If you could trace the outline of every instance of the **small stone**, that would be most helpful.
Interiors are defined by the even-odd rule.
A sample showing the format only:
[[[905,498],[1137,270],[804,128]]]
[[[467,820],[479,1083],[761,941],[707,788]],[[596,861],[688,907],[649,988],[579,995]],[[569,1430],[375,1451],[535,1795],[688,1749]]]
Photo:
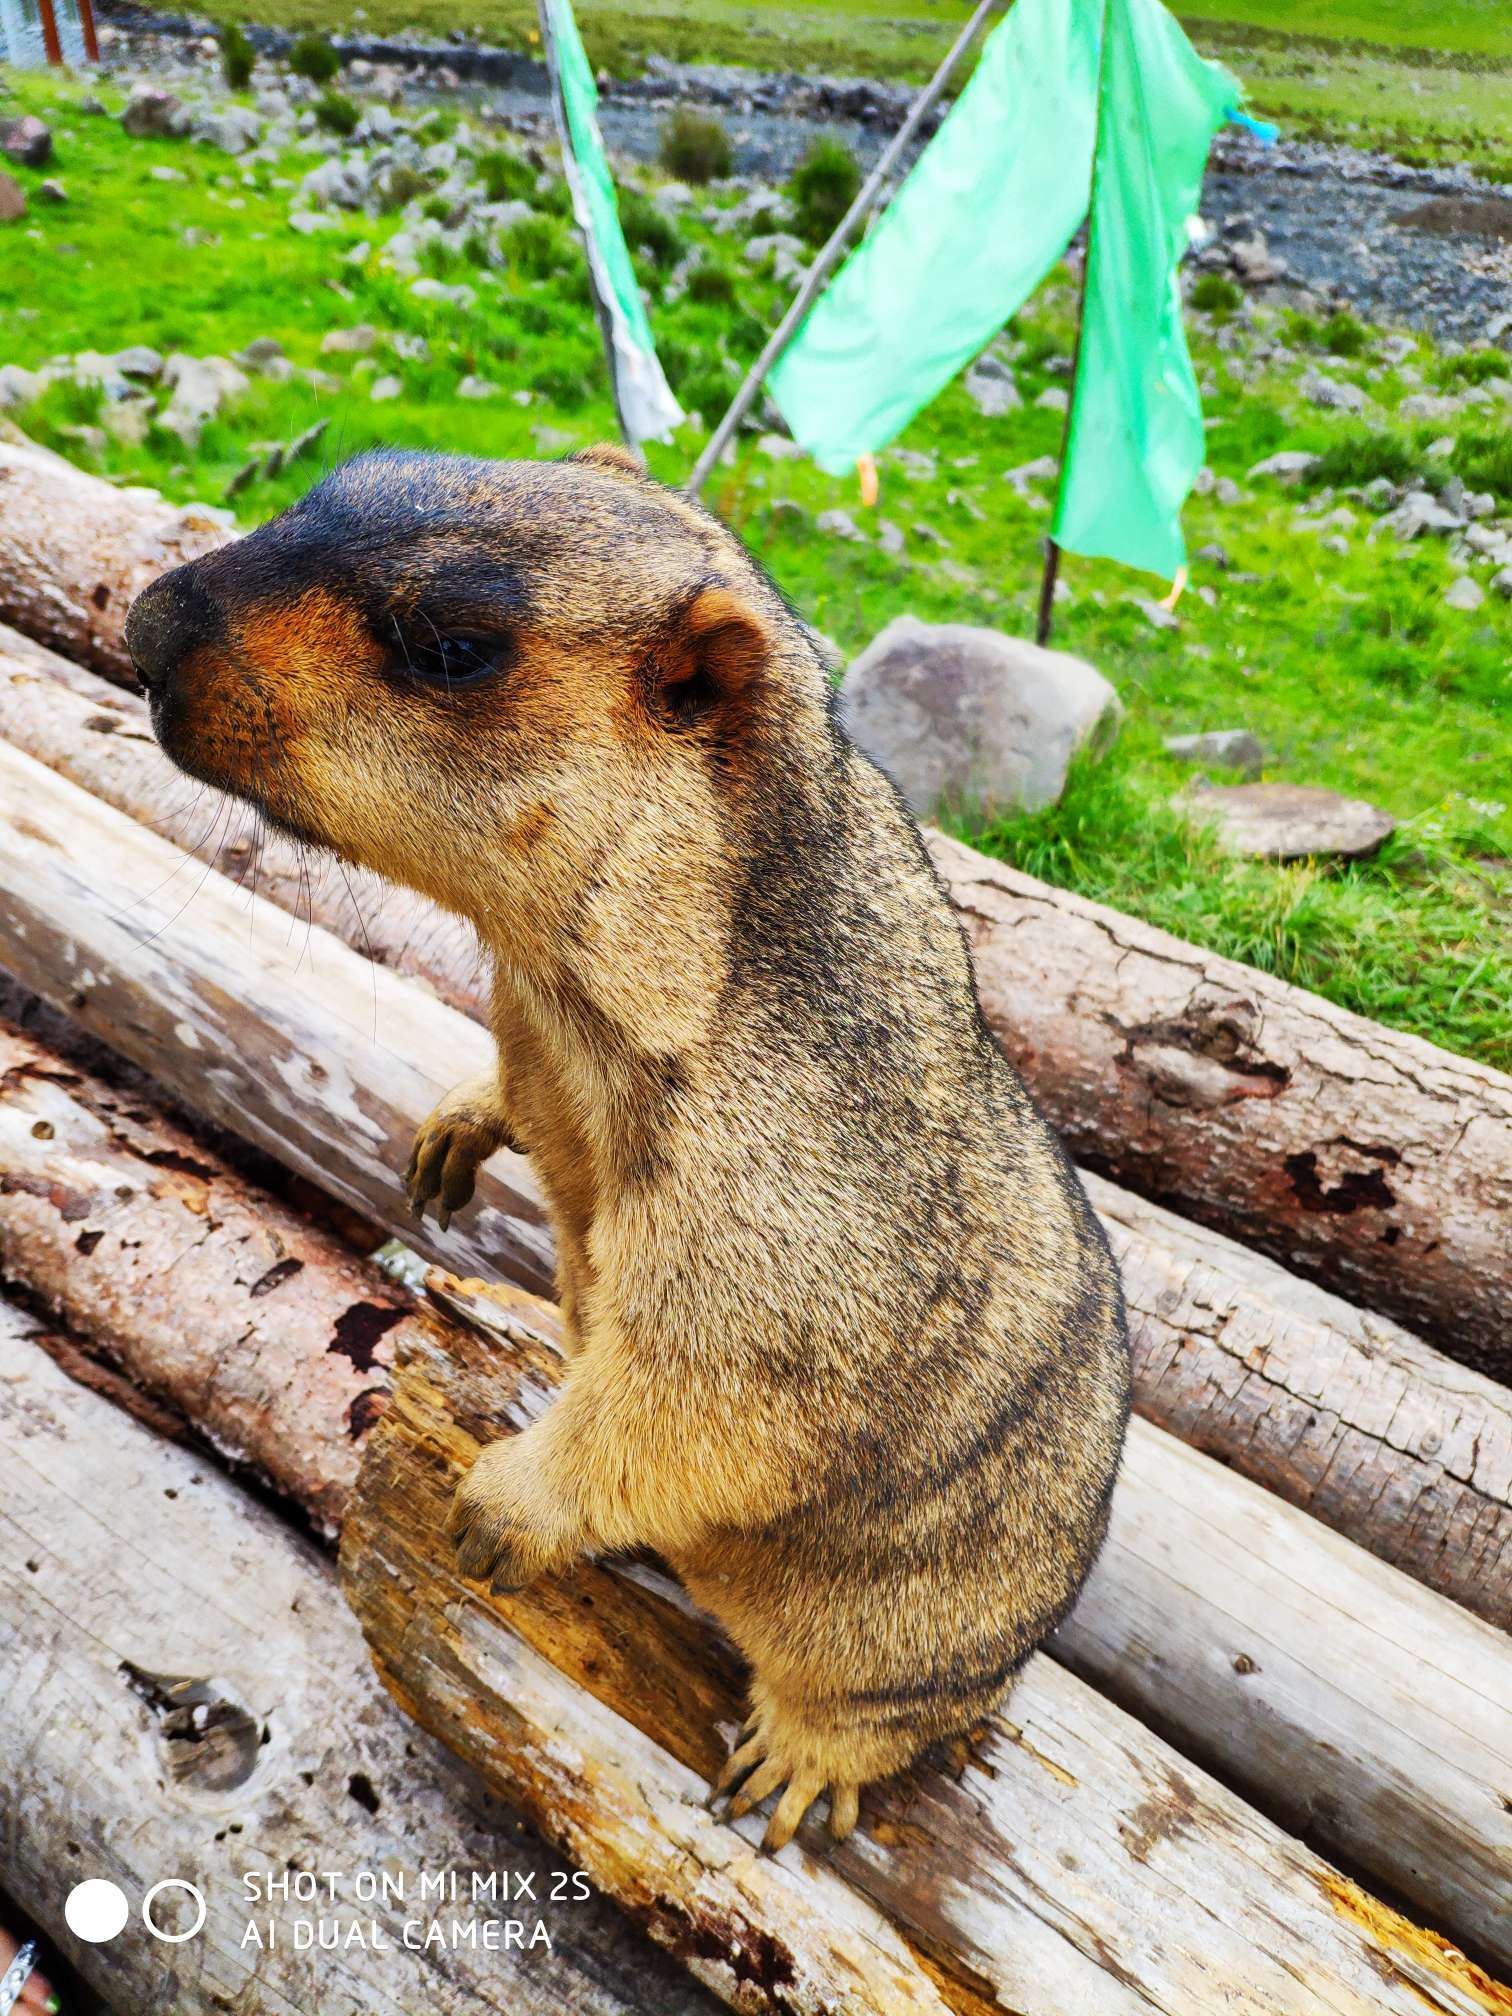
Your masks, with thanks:
[[[1485,599],[1485,593],[1479,582],[1467,574],[1454,581],[1444,593],[1443,600],[1446,606],[1455,610],[1469,613],[1480,609]]]
[[[1292,487],[1304,480],[1317,466],[1320,458],[1308,451],[1280,451],[1252,466],[1248,473],[1251,480],[1259,478],[1271,478],[1286,487]]]
[[[906,540],[901,528],[889,520],[883,519],[878,522],[878,543],[883,553],[894,558],[901,557],[905,552]]]
[[[1054,456],[1044,455],[1024,464],[1015,466],[1004,473],[1004,480],[1021,495],[1025,495],[1030,484],[1055,481],[1060,466]]]
[[[1335,380],[1318,371],[1307,371],[1299,382],[1299,391],[1309,403],[1321,409],[1360,413],[1370,405],[1369,397],[1361,388],[1348,381]]]
[[[249,108],[233,104],[201,117],[193,126],[194,138],[236,157],[249,151],[258,144],[262,136],[262,120]]]
[[[1232,507],[1244,501],[1244,494],[1237,483],[1230,477],[1220,477],[1214,487],[1214,500],[1222,505]]]
[[[1461,529],[1466,522],[1464,516],[1449,508],[1426,491],[1414,491],[1409,493],[1395,509],[1380,520],[1376,529],[1389,531],[1406,544],[1426,532],[1442,536]]]
[[[16,365],[0,366],[0,411],[25,404],[41,395],[45,382],[40,374]]]
[[[149,168],[149,177],[159,183],[179,185],[187,184],[189,177],[182,171],[169,165],[154,165]]]
[[[474,401],[486,401],[498,396],[500,389],[496,383],[478,375],[467,375],[460,380],[457,387],[457,396],[462,399]]]
[[[1222,544],[1217,542],[1211,542],[1197,549],[1194,556],[1196,560],[1215,567],[1226,572],[1231,566],[1230,557]]]
[[[1069,394],[1066,388],[1056,386],[1044,388],[1033,403],[1037,409],[1063,414],[1067,412],[1069,405]]]
[[[819,530],[829,536],[851,543],[865,543],[865,536],[850,514],[840,509],[829,509],[819,514],[816,523]]]
[[[452,306],[468,311],[475,305],[476,291],[466,283],[460,282],[450,285],[427,275],[412,282],[408,291],[414,298],[421,301]]]
[[[1222,731],[1208,731],[1167,737],[1164,742],[1165,751],[1183,762],[1212,764],[1216,767],[1241,770],[1252,776],[1257,775],[1263,766],[1264,754],[1260,741],[1251,731],[1235,729]]]
[[[276,339],[269,337],[259,337],[250,342],[237,355],[237,362],[246,369],[260,376],[270,375],[270,368],[288,364],[289,360],[282,344]]]
[[[1375,853],[1394,829],[1393,817],[1365,801],[1343,797],[1325,789],[1280,783],[1219,786],[1194,782],[1180,802],[1188,812],[1216,826],[1223,845],[1231,852],[1271,860],[1296,860],[1321,855],[1360,859]]]
[[[190,123],[189,114],[179,99],[171,93],[152,86],[141,86],[135,90],[121,116],[122,130],[131,137],[166,136],[181,135],[187,131]]]
[[[1503,567],[1492,577],[1490,585],[1493,591],[1505,600],[1512,601],[1512,564]]]
[[[773,433],[764,433],[758,437],[756,444],[757,452],[774,461],[796,461],[802,459],[804,452],[799,444],[787,437]]]
[[[36,115],[27,115],[0,126],[0,149],[12,160],[26,166],[35,167],[42,165],[51,157],[53,142],[51,129]]]
[[[1162,631],[1174,631],[1180,628],[1179,619],[1173,610],[1150,597],[1128,596],[1123,598],[1136,609],[1152,628]]]
[[[1011,370],[1001,360],[990,355],[981,355],[968,368],[964,382],[966,392],[984,418],[998,418],[1021,408],[1023,403]]]
[[[17,179],[8,173],[0,170],[0,223],[17,221],[26,214],[27,206],[25,195]]]
[[[907,615],[896,619],[854,660],[841,689],[841,716],[856,742],[893,776],[917,814],[929,816],[942,806],[984,812],[1042,807],[1060,796],[1072,756],[1085,747],[1100,748],[1115,734],[1122,710],[1109,681],[1083,660],[996,631],[959,624],[931,625]]]
[[[377,349],[381,340],[380,332],[371,325],[360,324],[350,328],[329,330],[322,339],[320,349],[322,355],[345,354],[365,356]]]
[[[404,389],[402,380],[397,376],[390,374],[375,378],[370,390],[370,398],[375,402],[391,401],[400,397]]]
[[[150,346],[138,343],[118,351],[111,360],[117,372],[125,378],[153,383],[162,375],[165,361],[162,354]]]

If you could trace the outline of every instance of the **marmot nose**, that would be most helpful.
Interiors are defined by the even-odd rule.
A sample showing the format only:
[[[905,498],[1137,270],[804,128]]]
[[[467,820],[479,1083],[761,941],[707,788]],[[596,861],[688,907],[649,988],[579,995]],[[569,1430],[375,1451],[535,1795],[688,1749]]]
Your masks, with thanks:
[[[149,586],[131,603],[125,627],[125,643],[140,681],[149,692],[160,693],[170,685],[173,674],[191,650],[215,637],[220,627],[217,612],[188,567],[180,567]]]

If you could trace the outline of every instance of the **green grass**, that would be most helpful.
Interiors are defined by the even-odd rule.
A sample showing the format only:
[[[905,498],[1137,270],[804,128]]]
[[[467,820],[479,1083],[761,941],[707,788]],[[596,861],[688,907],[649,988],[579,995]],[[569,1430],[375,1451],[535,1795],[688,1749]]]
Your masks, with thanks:
[[[1414,380],[1379,366],[1373,330],[1343,358],[1326,349],[1342,330],[1274,319],[1268,331],[1299,353],[1280,370],[1225,351],[1249,312],[1209,291],[1211,313],[1189,316],[1198,373],[1209,380],[1209,465],[1246,490],[1239,506],[1195,496],[1185,516],[1191,550],[1220,541],[1230,569],[1197,559],[1177,634],[1153,630],[1131,600],[1155,585],[1109,563],[1068,559],[1055,642],[1099,665],[1118,686],[1129,716],[1111,756],[1077,773],[1060,807],[979,833],[987,847],[1040,873],[1443,1044],[1512,1069],[1512,760],[1508,756],[1512,606],[1493,597],[1473,616],[1443,606],[1452,571],[1442,543],[1370,542],[1362,505],[1342,556],[1327,552],[1318,516],[1375,475],[1445,477],[1450,468],[1512,512],[1512,441],[1502,408],[1471,409],[1460,425],[1408,423],[1392,411]],[[31,78],[6,106],[52,116],[67,207],[37,205],[0,239],[0,361],[34,366],[52,354],[133,343],[228,355],[258,336],[277,336],[297,366],[331,373],[330,383],[260,381],[209,428],[193,457],[165,435],[95,448],[99,394],[60,384],[14,417],[33,435],[115,480],[153,482],[175,498],[219,500],[254,448],[328,420],[318,459],[249,485],[233,506],[249,526],[292,501],[329,460],[389,442],[507,457],[557,453],[615,433],[604,367],[560,182],[499,163],[500,142],[476,137],[480,175],[537,209],[508,239],[509,269],[489,272],[477,245],[430,268],[478,290],[472,313],[422,302],[379,263],[384,242],[413,215],[349,216],[308,237],[288,230],[289,187],[316,156],[251,167],[189,142],[125,140],[114,122],[74,110],[62,88]],[[914,423],[897,445],[935,458],[922,479],[885,452],[879,513],[904,531],[905,558],[886,557],[853,489],[801,461],[771,461],[748,439],[708,495],[806,616],[852,654],[898,613],[1030,631],[1046,515],[1001,480],[1004,469],[1058,449],[1060,418],[1032,401],[1063,376],[1071,341],[1071,287],[1060,274],[1010,330],[1024,410],[984,423],[957,381]],[[1187,775],[1160,748],[1167,732],[1248,726],[1266,745],[1268,777],[1327,785],[1380,802],[1402,821],[1397,839],[1369,865],[1280,867],[1232,861],[1172,806]],[[682,402],[712,424],[786,298],[697,219],[671,228],[635,193],[626,202],[659,346]],[[1308,362],[1366,383],[1381,410],[1364,423],[1303,404],[1295,379]],[[369,360],[320,356],[325,331],[362,322],[430,345],[426,361],[385,346]],[[1324,455],[1324,468],[1303,491],[1247,479],[1252,463],[1285,445]],[[704,438],[691,424],[650,454],[657,475],[682,479]],[[1423,342],[1406,367],[1425,386],[1468,377]],[[868,530],[860,546],[821,535],[816,516],[838,504]],[[456,387],[470,373],[502,387],[494,401],[461,402]],[[1427,443],[1447,431],[1457,438],[1450,461],[1427,463]],[[367,385],[392,372],[402,396],[374,405]],[[152,167],[169,165],[189,179],[166,190]],[[685,252],[696,260],[685,288],[670,275]]]

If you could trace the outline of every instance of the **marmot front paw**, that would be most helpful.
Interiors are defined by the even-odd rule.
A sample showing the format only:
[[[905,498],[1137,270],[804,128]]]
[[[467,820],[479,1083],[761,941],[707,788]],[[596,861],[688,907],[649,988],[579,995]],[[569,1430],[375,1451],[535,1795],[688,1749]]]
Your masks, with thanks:
[[[498,1091],[494,1078],[485,1077],[458,1084],[436,1107],[417,1132],[403,1180],[414,1216],[423,1218],[427,1202],[436,1201],[436,1221],[441,1230],[447,1230],[452,1213],[465,1207],[474,1194],[477,1168],[502,1146],[518,1147],[498,1109]]]
[[[516,1443],[512,1440],[492,1444],[483,1450],[455,1491],[448,1520],[448,1535],[456,1549],[460,1573],[469,1580],[488,1582],[492,1594],[510,1594],[526,1586],[553,1565],[549,1551],[533,1533],[513,1476]]]

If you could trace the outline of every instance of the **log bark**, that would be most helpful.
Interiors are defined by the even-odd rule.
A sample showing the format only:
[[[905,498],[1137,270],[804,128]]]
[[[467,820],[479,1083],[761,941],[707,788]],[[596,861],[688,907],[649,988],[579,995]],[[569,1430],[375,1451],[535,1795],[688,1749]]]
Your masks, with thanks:
[[[1229,2010],[1251,2016],[1327,2011],[1491,2010],[1509,1993],[1447,1942],[1378,1903],[1049,1659],[1037,1654],[957,1778],[928,1765],[867,1794],[859,1835],[831,1848],[814,1818],[776,1863],[802,1881],[827,1868],[880,1907],[936,1966],[948,2007],[1053,2016]],[[593,1565],[509,1599],[490,1599],[457,1580],[440,1536],[450,1490],[482,1440],[497,1431],[504,1368],[488,1345],[436,1350],[424,1341],[398,1368],[394,1404],[372,1435],[342,1539],[342,1579],[384,1679],[409,1710],[548,1826],[564,1852],[598,1870],[619,1848],[603,1843],[598,1749],[643,1768],[635,1731],[687,1769],[678,1812],[647,1815],[673,1834],[696,1826],[702,1781],[740,1715],[727,1664],[711,1665],[690,1630],[686,1601],[653,1570],[627,1577]],[[543,1769],[542,1647],[604,1708],[562,1732]],[[540,1400],[540,1378],[525,1374],[513,1397],[513,1419],[529,1417]],[[735,1857],[760,1839],[751,1817],[716,1840]],[[1493,1632],[1457,1618],[1491,1656],[1508,1657]],[[1162,1437],[1143,1429],[1129,1467],[1141,1499],[1139,1440]],[[621,1767],[606,1792],[616,1806],[627,1797]],[[1116,1532],[1104,1588],[1118,1577]]]
[[[1512,1649],[1506,1641],[1156,1430],[1135,1425],[1106,1556],[1054,1653],[1295,1826],[1483,1950],[1504,1950],[1496,1903],[1501,1858],[1512,1851],[1512,1821],[1487,1789],[1512,1780]],[[391,1352],[466,1364],[479,1356],[468,1335],[417,1310],[153,1113],[58,1060],[30,1039],[0,1031],[0,1275],[60,1315],[151,1395],[174,1404],[214,1446],[255,1469],[330,1531],[343,1517],[360,1444],[386,1404]],[[491,1340],[484,1360],[515,1425],[545,1403],[556,1381],[559,1332],[555,1308],[512,1288],[470,1292],[435,1276],[441,1306]],[[612,1583],[593,1605],[633,1654],[620,1667],[632,1702],[667,1666],[657,1641],[639,1641],[640,1597]],[[574,1607],[551,1602],[533,1644],[554,1661],[575,1641]]]
[[[1249,967],[1201,950],[1128,916],[1037,882],[941,835],[930,835],[930,849],[973,944],[979,990],[990,1025],[1072,1151],[1121,1184],[1277,1257],[1293,1270],[1417,1329],[1440,1350],[1505,1378],[1512,1374],[1512,1077],[1365,1019]]]
[[[387,1698],[374,1677],[329,1560],[193,1452],[170,1446],[64,1376],[33,1342],[34,1320],[0,1303],[0,1768],[0,1887],[41,1923],[80,1974],[122,2016],[160,2009],[184,2016],[497,2016],[713,2016],[715,2003],[628,1927],[602,1896],[572,1897],[572,1872]],[[456,1917],[544,1924],[552,1948],[406,1947],[405,1921],[451,1920],[454,1908],[418,1894],[422,1873],[464,1886]],[[62,1905],[74,1882],[103,1876],[124,1888],[133,1914],[125,1934],[105,1945],[82,1944],[66,1930]],[[172,1876],[193,1881],[207,1902],[203,1933],[178,1945],[147,1937],[137,1913],[150,1884]],[[338,1903],[247,1902],[243,1877],[327,1871],[340,1878]],[[508,1870],[533,1879],[536,1903],[473,1903],[470,1879]],[[363,1929],[363,1944],[296,1950],[294,1920],[318,1917]],[[391,1893],[372,1903],[354,1898],[358,1871],[387,1875]],[[278,1927],[273,1948],[242,1944],[250,1921]],[[171,1892],[153,1906],[164,1929],[184,1928]]]
[[[362,1438],[387,1402],[394,1346],[416,1319],[412,1299],[375,1267],[358,1261],[336,1240],[247,1183],[174,1124],[0,1021],[0,1276],[83,1336],[140,1390],[190,1420],[218,1453],[292,1496],[327,1537],[335,1535],[358,1467]]]
[[[64,459],[30,443],[0,440],[0,618],[60,651],[77,657],[125,685],[137,684],[122,640],[126,614],[133,597],[160,573],[226,543],[235,533],[228,514],[203,505],[172,506],[148,488],[120,489],[76,469]]]
[[[317,929],[289,939],[287,918],[212,872],[201,878],[173,847],[0,744],[0,957],[25,984],[71,1014],[174,1091],[462,1274],[504,1270],[538,1290],[550,1286],[550,1259],[541,1208],[527,1164],[506,1155],[485,1171],[480,1201],[443,1235],[410,1222],[396,1178],[415,1126],[450,1080],[484,1066],[490,1049],[481,1031]],[[1124,1269],[1133,1325],[1137,1407],[1500,1626],[1512,1626],[1512,1400],[1503,1388],[1442,1358],[1388,1320],[1365,1316],[1264,1259],[1093,1178],[1094,1195]],[[98,739],[118,755],[129,745],[116,731]],[[0,676],[0,708],[17,688]]]

